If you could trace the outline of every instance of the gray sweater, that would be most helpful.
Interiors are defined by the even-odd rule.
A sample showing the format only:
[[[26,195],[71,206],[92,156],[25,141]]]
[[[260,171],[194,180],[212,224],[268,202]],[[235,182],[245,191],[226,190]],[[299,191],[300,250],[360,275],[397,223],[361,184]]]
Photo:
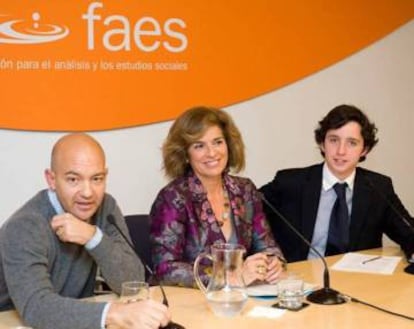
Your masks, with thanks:
[[[144,280],[144,269],[140,261],[112,224],[107,221],[107,215],[113,214],[118,224],[126,235],[129,236],[124,219],[114,199],[108,193],[94,218],[96,224],[103,232],[103,239],[93,250],[88,251],[82,246],[70,243],[62,243],[50,227],[50,221],[56,213],[49,200],[46,189],[36,195],[6,221],[0,229],[0,311],[16,308],[26,324],[39,329],[89,329],[100,328],[102,314],[105,303],[90,302],[78,299],[93,295],[97,265],[103,277],[114,292],[119,293],[122,281]]]

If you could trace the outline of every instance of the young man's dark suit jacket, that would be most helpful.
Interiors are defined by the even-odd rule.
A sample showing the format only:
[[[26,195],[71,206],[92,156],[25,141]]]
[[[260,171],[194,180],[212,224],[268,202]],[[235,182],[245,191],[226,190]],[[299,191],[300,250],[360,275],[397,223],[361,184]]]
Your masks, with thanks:
[[[409,258],[414,251],[414,234],[398,215],[404,216],[414,227],[414,223],[412,218],[404,207],[394,191],[391,178],[362,168],[357,168],[354,186],[350,227],[350,238],[349,251],[353,251],[381,247],[382,243],[382,233],[386,233],[389,237],[400,245]],[[265,197],[277,209],[310,241],[312,240],[322,186],[322,163],[304,168],[283,170],[276,173],[274,180],[260,188]],[[303,260],[307,258],[309,247],[304,243],[264,204],[266,213],[275,238],[281,247],[285,257],[289,262]],[[384,198],[393,204],[395,211],[391,208]]]

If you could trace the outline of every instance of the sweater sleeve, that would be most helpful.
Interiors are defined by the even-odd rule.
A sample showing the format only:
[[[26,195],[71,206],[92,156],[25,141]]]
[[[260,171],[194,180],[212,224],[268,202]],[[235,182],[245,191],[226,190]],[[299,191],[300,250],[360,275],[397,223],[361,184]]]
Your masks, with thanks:
[[[2,231],[1,242],[4,275],[10,297],[23,320],[28,325],[36,328],[49,329],[66,329],[81,328],[87,329],[100,328],[101,316],[106,303],[94,303],[58,294],[51,280],[51,271],[55,271],[57,263],[53,246],[56,244],[55,237],[51,232],[48,221],[38,216],[25,216],[14,221],[10,221]]]
[[[100,268],[102,275],[109,286],[113,291],[119,294],[121,290],[121,283],[127,281],[145,281],[145,271],[141,261],[124,239],[118,231],[119,230],[107,221],[105,216],[102,226],[104,234],[99,244],[89,252]],[[124,219],[118,207],[116,206],[111,210],[116,222],[126,237],[130,238],[129,232]]]

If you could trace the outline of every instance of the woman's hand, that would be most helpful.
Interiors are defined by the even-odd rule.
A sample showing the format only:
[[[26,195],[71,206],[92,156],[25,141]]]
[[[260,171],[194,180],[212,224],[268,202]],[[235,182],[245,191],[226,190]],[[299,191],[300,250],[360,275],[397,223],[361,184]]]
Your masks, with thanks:
[[[284,270],[284,264],[278,257],[274,256],[269,257],[264,253],[260,252],[250,256],[245,259],[243,266],[243,278],[246,285],[248,285],[257,280],[261,281],[265,281],[271,284],[275,283]]]
[[[267,271],[265,279],[265,281],[271,284],[274,284],[278,280],[285,269],[285,263],[276,256],[268,256],[267,259]]]
[[[243,267],[243,278],[246,285],[248,285],[257,280],[263,281],[266,277],[268,264],[267,263],[267,256],[263,253],[257,253],[247,257],[244,262]]]

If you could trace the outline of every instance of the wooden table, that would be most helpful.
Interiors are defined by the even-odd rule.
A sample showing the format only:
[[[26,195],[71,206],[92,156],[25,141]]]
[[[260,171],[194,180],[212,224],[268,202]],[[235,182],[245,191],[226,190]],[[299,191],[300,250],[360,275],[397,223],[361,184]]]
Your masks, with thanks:
[[[258,328],[262,329],[271,328],[296,328],[319,329],[364,328],[387,329],[392,328],[403,329],[414,328],[414,321],[409,320],[390,315],[358,303],[350,302],[339,305],[326,305],[311,304],[306,308],[298,312],[288,311],[279,318],[273,319],[248,317],[248,312],[257,305],[267,306],[275,303],[276,299],[264,299],[250,298],[242,311],[241,315],[231,318],[222,318],[214,316],[208,307],[204,296],[200,290],[175,287],[165,287],[167,292],[174,321],[183,325],[188,329],[207,329],[228,328],[245,329]],[[343,293],[398,313],[414,317],[414,277],[402,271],[406,264],[404,258],[399,264],[393,275],[383,275],[330,271],[331,277],[331,287]],[[323,265],[320,259],[289,264],[289,270],[301,273],[306,282],[322,284]],[[12,328],[21,325],[20,319],[15,311],[0,312],[0,329]],[[375,249],[363,252],[365,253],[385,255],[402,255],[398,248],[389,247],[382,249]],[[328,265],[332,264],[340,258],[340,255],[326,258]],[[160,299],[159,287],[153,287],[153,298]],[[115,298],[114,296],[102,296],[94,298],[98,300]]]

